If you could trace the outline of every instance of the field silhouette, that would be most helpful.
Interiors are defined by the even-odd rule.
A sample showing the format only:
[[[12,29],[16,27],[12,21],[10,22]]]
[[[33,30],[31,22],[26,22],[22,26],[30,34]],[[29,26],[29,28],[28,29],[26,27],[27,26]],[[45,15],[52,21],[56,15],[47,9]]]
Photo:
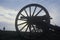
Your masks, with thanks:
[[[27,39],[21,38],[16,31],[1,31],[0,29],[0,40],[29,40]],[[58,31],[56,31],[54,32],[51,31],[49,32],[37,39],[37,38],[33,40],[48,40],[46,39],[51,40],[60,40],[60,32]]]

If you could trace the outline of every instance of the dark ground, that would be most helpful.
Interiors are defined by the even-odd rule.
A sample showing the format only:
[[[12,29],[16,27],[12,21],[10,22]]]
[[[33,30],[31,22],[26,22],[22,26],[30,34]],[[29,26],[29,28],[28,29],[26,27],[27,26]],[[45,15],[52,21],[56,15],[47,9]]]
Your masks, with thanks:
[[[18,37],[20,36],[16,33],[18,32],[12,31],[0,31],[0,40],[29,40],[27,39],[23,39],[25,38],[21,39],[21,37]],[[56,31],[54,32],[51,31],[47,33],[43,36],[39,38],[33,40],[60,40],[60,32],[58,31]]]

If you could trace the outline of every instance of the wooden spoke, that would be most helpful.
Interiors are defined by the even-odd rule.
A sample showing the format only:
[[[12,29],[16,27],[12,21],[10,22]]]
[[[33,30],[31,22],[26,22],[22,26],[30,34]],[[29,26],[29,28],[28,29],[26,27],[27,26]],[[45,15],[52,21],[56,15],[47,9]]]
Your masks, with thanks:
[[[27,16],[28,16],[28,14],[26,10],[24,10]]]
[[[29,27],[27,26],[26,30],[25,31],[26,33]]]
[[[20,14],[24,17],[26,17],[22,14]]]
[[[44,9],[42,9],[34,16],[36,16]]]
[[[22,25],[28,22],[24,22],[20,24],[17,25],[20,26],[18,25]]]
[[[36,30],[34,26],[32,25],[34,31],[36,32]]]
[[[31,25],[27,26],[29,27],[29,31],[31,32]]]
[[[20,30],[20,31],[24,29],[27,25],[27,24],[23,26]]]
[[[36,10],[37,6],[35,6],[35,8],[32,15],[33,17]]]
[[[17,19],[22,21],[26,21],[28,20],[21,19]]]
[[[31,15],[31,7],[29,7],[30,17]]]

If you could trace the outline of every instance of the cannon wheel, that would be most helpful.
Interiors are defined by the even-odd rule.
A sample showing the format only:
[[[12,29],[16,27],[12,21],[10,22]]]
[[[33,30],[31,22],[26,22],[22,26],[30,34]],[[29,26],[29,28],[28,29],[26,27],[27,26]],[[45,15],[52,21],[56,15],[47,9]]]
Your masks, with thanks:
[[[48,18],[44,20],[48,23],[50,23],[50,18],[49,20],[50,17],[48,11],[46,10],[47,9],[42,6],[38,4],[30,4],[22,8],[19,12],[16,17],[15,24],[16,31],[23,37],[26,38],[32,38],[30,39],[34,38],[38,35],[36,34],[32,34],[34,33],[39,33],[40,36],[41,31],[43,33],[40,29],[40,33],[38,29],[37,31],[36,25],[34,25],[30,23],[29,23],[28,19],[23,19],[25,18],[21,19],[23,17],[31,17],[36,16],[34,17],[40,16],[41,11],[42,13],[43,14],[42,10],[43,12],[44,10],[44,12],[47,17]],[[31,34],[35,35],[35,37],[34,36],[29,36],[29,34],[32,35]],[[43,28],[42,30],[44,31]],[[37,18],[37,20],[38,20],[38,19]]]

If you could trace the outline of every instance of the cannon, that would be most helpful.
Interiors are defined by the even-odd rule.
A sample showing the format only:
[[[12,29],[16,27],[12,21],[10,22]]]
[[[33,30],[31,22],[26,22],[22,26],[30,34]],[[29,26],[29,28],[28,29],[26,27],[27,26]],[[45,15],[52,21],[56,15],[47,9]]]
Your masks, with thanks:
[[[49,31],[49,29],[58,29],[59,30],[55,25],[54,27],[51,23],[50,25],[50,20],[52,19],[49,14],[46,8],[39,4],[29,4],[25,6],[19,11],[19,12],[16,17],[15,23],[15,27],[18,34],[19,35],[23,38],[28,39],[34,39],[40,37]]]

